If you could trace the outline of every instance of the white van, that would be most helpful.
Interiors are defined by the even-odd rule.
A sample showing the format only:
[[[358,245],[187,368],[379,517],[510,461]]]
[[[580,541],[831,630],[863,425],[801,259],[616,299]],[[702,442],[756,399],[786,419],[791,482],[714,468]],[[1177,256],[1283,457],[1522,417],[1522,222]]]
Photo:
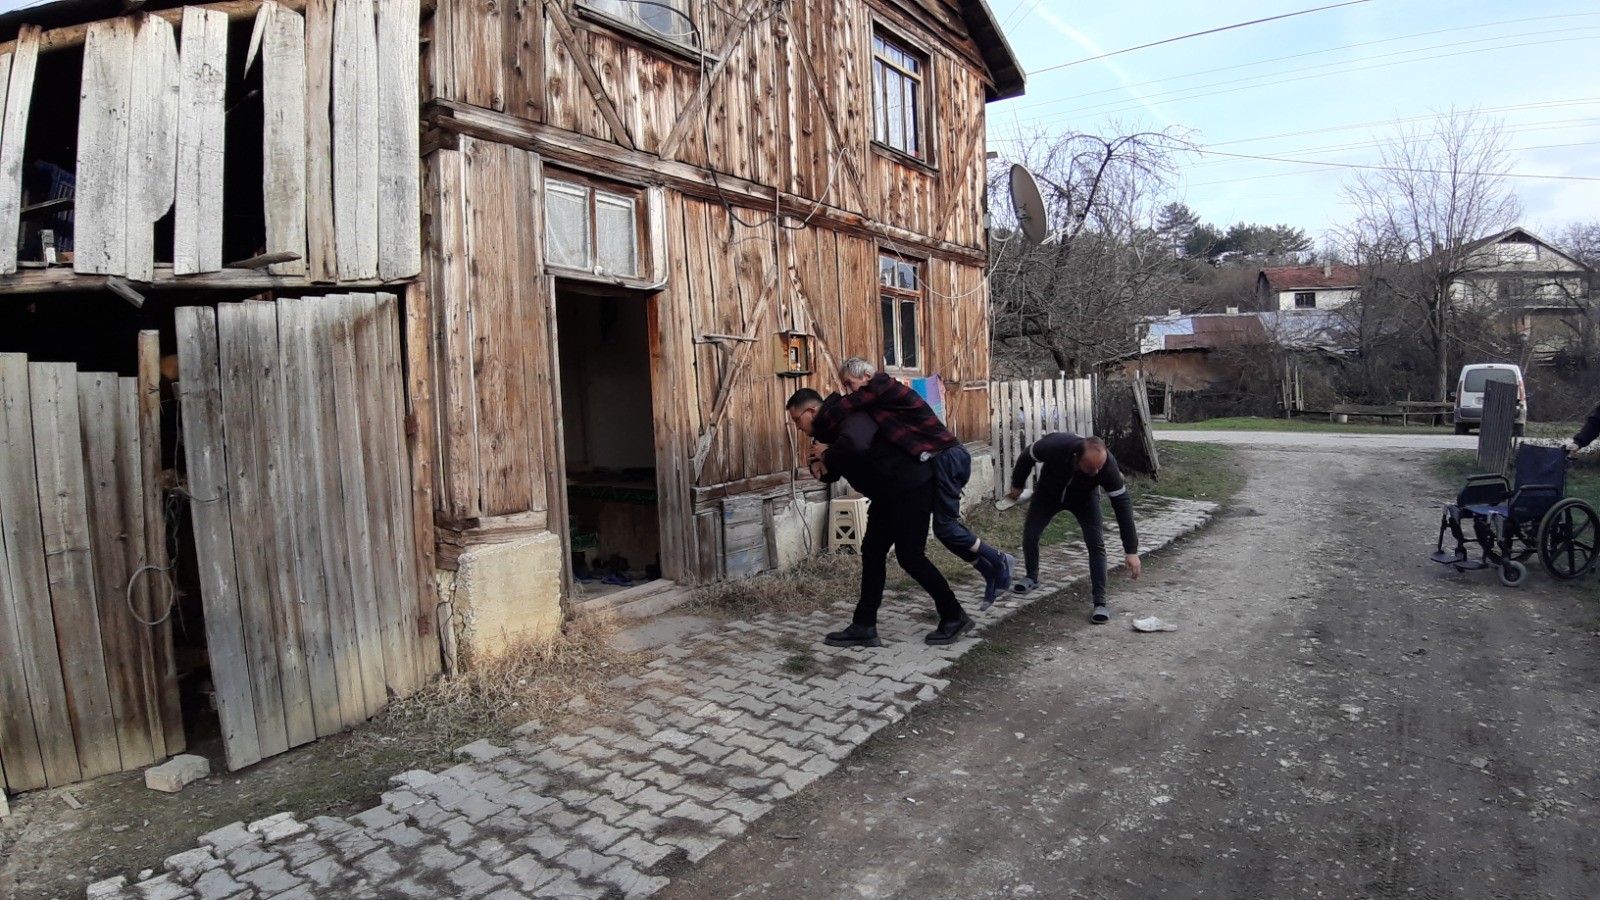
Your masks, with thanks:
[[[1455,393],[1453,422],[1456,434],[1467,434],[1470,429],[1481,423],[1486,386],[1491,381],[1510,383],[1516,385],[1518,398],[1513,429],[1514,436],[1523,436],[1527,419],[1526,393],[1522,372],[1518,366],[1510,364],[1475,364],[1462,367]]]

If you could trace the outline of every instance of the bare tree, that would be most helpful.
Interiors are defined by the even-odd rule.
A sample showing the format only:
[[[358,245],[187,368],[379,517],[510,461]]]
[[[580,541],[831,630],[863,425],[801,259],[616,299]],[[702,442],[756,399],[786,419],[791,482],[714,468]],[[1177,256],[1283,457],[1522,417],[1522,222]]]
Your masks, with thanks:
[[[1371,285],[1422,313],[1422,336],[1430,352],[1433,388],[1438,399],[1445,399],[1451,380],[1451,353],[1457,349],[1459,285],[1486,263],[1473,242],[1510,228],[1521,214],[1520,204],[1505,176],[1509,164],[1506,137],[1500,124],[1473,111],[1451,111],[1420,128],[1398,127],[1381,147],[1381,165],[1357,175],[1345,188],[1346,198],[1356,214],[1346,233],[1346,252],[1367,268]]]
[[[1010,228],[1011,238],[994,242],[991,293],[995,309],[995,352],[1001,365],[1026,370],[1028,358],[1046,354],[1056,369],[1079,375],[1137,350],[1137,325],[1142,315],[1161,305],[1177,278],[1177,262],[1170,241],[1155,228],[1174,170],[1175,157],[1193,146],[1176,131],[1130,133],[1109,138],[1080,132],[1054,136],[1038,135],[1018,142],[1007,163],[994,166],[990,180],[990,196],[1007,197],[1005,177],[1010,161],[1021,161],[1035,174],[1045,201],[1049,236],[1041,245],[1030,244]],[[994,217],[997,234],[1004,234],[1011,225],[1007,204],[1000,202]]]

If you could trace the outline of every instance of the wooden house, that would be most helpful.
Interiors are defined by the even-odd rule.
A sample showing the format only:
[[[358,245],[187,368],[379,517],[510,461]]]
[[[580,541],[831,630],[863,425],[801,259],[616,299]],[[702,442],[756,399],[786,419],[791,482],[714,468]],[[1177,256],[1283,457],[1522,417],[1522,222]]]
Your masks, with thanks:
[[[858,354],[941,389],[948,423],[974,445],[989,435],[988,306],[984,223],[985,103],[1021,93],[1024,77],[983,0],[662,0],[237,0],[189,6],[62,0],[0,8],[0,230],[18,238],[0,245],[1,528],[7,540],[0,590],[0,765],[12,790],[139,766],[185,743],[180,694],[211,694],[232,769],[357,723],[457,659],[554,626],[580,604],[649,607],[685,587],[772,569],[816,547],[829,490],[806,477],[781,402],[802,385],[832,390],[837,362]]]

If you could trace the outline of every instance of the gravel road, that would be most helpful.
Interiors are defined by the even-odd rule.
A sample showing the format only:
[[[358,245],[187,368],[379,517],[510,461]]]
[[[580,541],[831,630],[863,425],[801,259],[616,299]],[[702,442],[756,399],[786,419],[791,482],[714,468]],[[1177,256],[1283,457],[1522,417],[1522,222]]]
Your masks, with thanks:
[[[863,749],[839,772],[787,802],[746,836],[675,879],[660,896],[670,898],[981,898],[1024,897],[1429,898],[1600,897],[1600,780],[1595,773],[1600,616],[1595,585],[1555,586],[1540,572],[1523,589],[1502,588],[1490,573],[1456,573],[1428,562],[1439,504],[1451,490],[1431,476],[1431,453],[1389,447],[1377,454],[1348,452],[1377,440],[1355,435],[1269,435],[1281,448],[1261,449],[1262,435],[1236,435],[1252,478],[1226,518],[1152,563],[1137,585],[1115,578],[1111,626],[1089,626],[1081,596],[1039,605],[992,634],[988,665],[969,665],[949,694]],[[1130,618],[1154,614],[1178,625],[1176,633],[1134,634]]]

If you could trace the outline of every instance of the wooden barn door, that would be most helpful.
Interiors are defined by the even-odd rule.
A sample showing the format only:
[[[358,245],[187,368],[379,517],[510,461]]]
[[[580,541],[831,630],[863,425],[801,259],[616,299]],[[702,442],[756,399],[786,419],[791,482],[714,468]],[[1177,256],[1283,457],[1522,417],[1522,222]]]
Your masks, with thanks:
[[[141,378],[78,372],[71,363],[31,363],[21,354],[0,354],[0,765],[7,790],[17,791],[65,784],[148,765],[184,749],[168,617],[171,594],[162,573],[167,565],[166,533],[157,480],[160,470],[159,399],[153,342],[142,339]]]
[[[391,294],[221,304],[177,309],[183,432],[211,665],[229,769],[237,769],[362,722],[383,709],[390,694],[408,695],[439,667],[437,645],[419,636],[422,595],[411,523],[410,469],[404,434],[397,301]]]

